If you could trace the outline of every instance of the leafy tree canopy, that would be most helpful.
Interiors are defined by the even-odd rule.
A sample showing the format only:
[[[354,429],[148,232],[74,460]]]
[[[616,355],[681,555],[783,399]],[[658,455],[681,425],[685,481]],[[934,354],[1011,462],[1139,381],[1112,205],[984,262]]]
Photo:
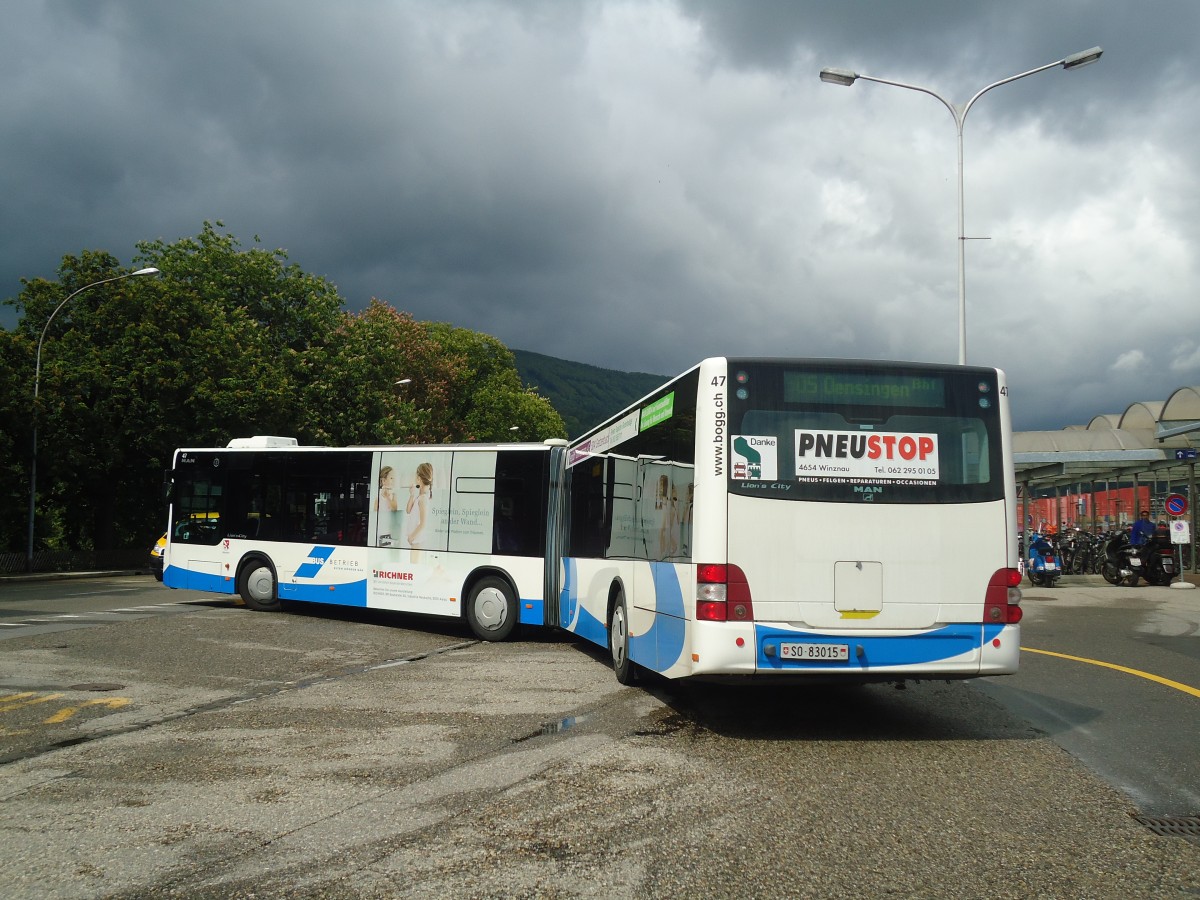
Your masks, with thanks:
[[[242,247],[220,222],[205,223],[199,235],[168,244],[160,240],[139,243],[134,268],[156,267],[161,276],[131,278],[115,257],[97,250],[63,258],[58,281],[24,280],[20,297],[6,301],[21,313],[16,329],[0,333],[0,501],[10,514],[0,518],[0,540],[13,551],[24,547],[34,415],[38,434],[38,543],[76,550],[144,545],[163,528],[162,475],[178,446],[222,446],[232,437],[260,434],[291,435],[308,444],[345,445],[534,439],[566,436],[562,421],[546,399],[523,389],[510,352],[493,337],[442,324],[421,323],[379,299],[357,314],[345,312],[334,285],[288,262],[285,251]],[[37,405],[31,391],[39,338],[42,348]]]

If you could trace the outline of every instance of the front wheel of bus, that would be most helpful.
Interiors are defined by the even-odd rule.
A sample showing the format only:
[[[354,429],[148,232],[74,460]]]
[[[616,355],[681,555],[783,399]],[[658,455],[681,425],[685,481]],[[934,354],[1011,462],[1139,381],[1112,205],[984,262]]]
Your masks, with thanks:
[[[249,564],[242,569],[238,586],[239,594],[249,608],[262,611],[278,611],[281,605],[276,595],[275,576],[273,569],[260,559]]]
[[[609,646],[613,662],[614,672],[619,683],[623,685],[630,685],[636,682],[636,666],[629,657],[629,633],[627,609],[623,593],[619,593],[611,614],[609,626]]]
[[[476,636],[485,641],[502,641],[510,637],[515,628],[518,618],[518,604],[511,587],[503,579],[496,577],[487,577],[480,580],[471,590],[466,606],[466,613],[469,625]]]

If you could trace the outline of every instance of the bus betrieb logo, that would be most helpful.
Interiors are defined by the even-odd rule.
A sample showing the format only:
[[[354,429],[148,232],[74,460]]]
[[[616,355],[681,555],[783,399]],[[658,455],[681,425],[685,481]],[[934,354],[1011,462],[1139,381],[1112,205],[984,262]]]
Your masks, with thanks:
[[[336,550],[334,546],[316,546],[309,552],[307,560],[295,571],[295,578],[314,578]]]

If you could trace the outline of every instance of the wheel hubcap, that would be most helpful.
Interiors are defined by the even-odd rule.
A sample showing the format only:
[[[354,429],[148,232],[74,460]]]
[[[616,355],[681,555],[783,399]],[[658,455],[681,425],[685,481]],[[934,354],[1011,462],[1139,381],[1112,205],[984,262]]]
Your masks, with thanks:
[[[619,665],[624,661],[626,650],[626,631],[623,611],[619,606],[613,613],[610,636],[611,650],[614,663]]]
[[[273,576],[269,569],[263,567],[255,570],[247,580],[247,586],[250,594],[255,600],[263,602],[269,601],[273,598],[274,588]]]
[[[503,626],[508,616],[508,605],[506,597],[500,590],[493,588],[485,588],[476,597],[474,603],[475,618],[479,625],[489,630],[494,630]]]

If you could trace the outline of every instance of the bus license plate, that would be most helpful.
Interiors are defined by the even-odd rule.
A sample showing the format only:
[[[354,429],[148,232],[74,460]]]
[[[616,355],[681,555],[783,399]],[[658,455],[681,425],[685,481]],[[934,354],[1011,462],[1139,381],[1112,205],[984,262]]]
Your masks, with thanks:
[[[821,661],[849,661],[848,644],[804,643],[781,643],[779,647],[780,657],[787,660]]]

